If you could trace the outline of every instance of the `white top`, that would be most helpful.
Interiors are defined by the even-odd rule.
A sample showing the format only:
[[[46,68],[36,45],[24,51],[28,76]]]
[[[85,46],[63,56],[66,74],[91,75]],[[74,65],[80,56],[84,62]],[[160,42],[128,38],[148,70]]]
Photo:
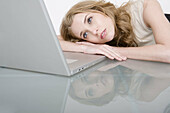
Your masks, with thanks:
[[[136,41],[138,44],[138,46],[150,45],[155,44],[155,40],[153,34],[152,29],[146,26],[143,19],[143,6],[144,0],[131,0],[132,4],[131,3],[130,8],[129,12],[130,10],[131,20],[132,18],[131,22],[132,26],[134,29],[133,29],[136,36]]]

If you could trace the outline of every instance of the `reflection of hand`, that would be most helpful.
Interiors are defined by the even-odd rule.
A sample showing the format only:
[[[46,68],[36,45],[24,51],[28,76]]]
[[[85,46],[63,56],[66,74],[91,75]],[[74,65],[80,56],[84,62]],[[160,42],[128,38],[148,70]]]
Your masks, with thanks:
[[[128,59],[124,56],[120,55],[120,54],[117,50],[116,52],[116,48],[110,46],[105,44],[95,44],[88,42],[77,42],[77,44],[83,45],[81,46],[84,53],[91,54],[100,54],[104,55],[110,59],[115,59],[119,61],[125,60]]]

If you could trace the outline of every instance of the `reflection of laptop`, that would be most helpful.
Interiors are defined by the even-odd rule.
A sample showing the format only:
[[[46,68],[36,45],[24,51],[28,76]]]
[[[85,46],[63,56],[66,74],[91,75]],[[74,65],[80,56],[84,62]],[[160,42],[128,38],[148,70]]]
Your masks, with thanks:
[[[89,55],[81,53],[63,53],[60,46],[59,41],[58,41],[50,19],[45,6],[43,0],[0,0],[0,12],[1,16],[0,21],[0,66],[5,67],[20,69],[33,71],[40,72],[55,74],[66,75],[68,76],[76,73],[105,59],[105,57],[100,55]],[[77,59],[81,57],[81,60]],[[65,60],[65,56],[66,58],[68,60]]]
[[[71,77],[51,76],[45,75],[47,74],[34,73],[23,71],[19,71],[17,70],[0,68],[0,90],[1,88],[0,97],[0,113],[51,113],[64,113],[64,110],[67,98],[69,91],[68,93],[70,86],[70,78],[73,78]],[[11,88],[11,86],[13,90],[7,90],[5,89]]]

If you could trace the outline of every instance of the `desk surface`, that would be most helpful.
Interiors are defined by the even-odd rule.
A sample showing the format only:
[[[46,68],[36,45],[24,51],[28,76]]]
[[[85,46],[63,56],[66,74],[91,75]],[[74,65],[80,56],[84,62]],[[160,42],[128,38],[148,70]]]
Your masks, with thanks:
[[[71,77],[65,77],[58,75],[50,75],[17,70],[4,68],[0,68],[0,113],[88,113],[153,113],[170,113],[170,64],[155,62],[140,61],[134,60],[129,60],[122,62],[112,61],[108,59],[94,66]]]

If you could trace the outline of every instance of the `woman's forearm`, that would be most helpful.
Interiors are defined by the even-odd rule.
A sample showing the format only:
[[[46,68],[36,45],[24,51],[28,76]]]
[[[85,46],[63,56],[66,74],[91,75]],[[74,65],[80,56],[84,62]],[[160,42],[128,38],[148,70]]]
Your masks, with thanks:
[[[156,61],[170,63],[170,47],[166,47],[166,46],[160,44],[156,44],[156,45],[145,46],[141,47],[122,47],[118,48],[120,47],[117,48],[120,53],[128,58],[140,60]]]
[[[83,52],[82,47],[81,49],[81,45],[71,42],[62,40],[60,40],[60,44],[63,51],[67,51],[78,52]]]
[[[81,45],[71,42],[63,40],[61,36],[58,36],[59,41],[62,49],[64,51],[77,52],[83,52]]]

